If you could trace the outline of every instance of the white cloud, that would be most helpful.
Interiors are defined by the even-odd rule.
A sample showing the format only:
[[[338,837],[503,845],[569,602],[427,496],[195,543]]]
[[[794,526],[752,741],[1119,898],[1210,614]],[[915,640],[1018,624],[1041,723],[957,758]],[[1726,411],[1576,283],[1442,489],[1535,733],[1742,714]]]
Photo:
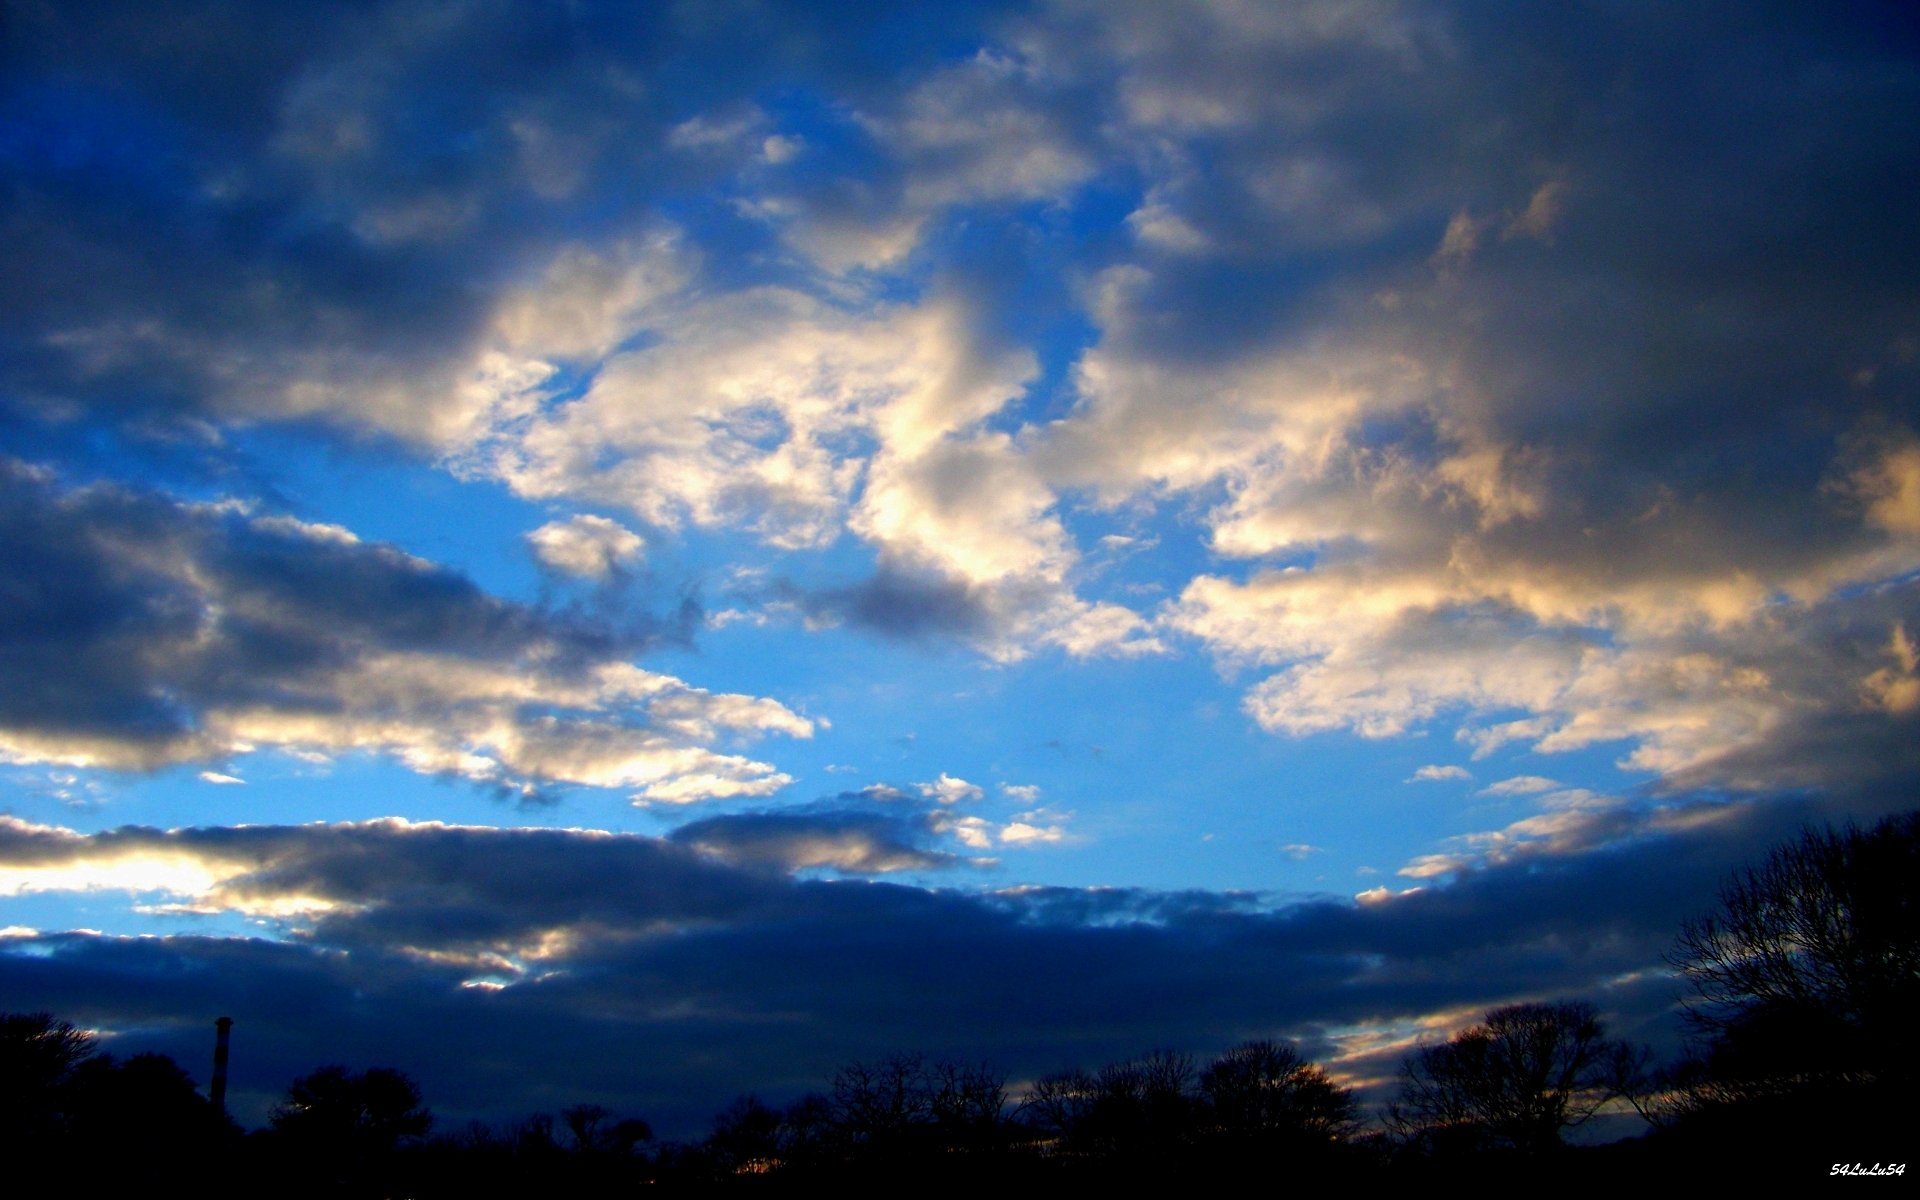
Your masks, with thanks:
[[[942,772],[935,781],[916,784],[922,794],[944,805],[951,805],[979,800],[985,795],[982,788],[965,780]]]
[[[1406,782],[1453,780],[1469,780],[1473,777],[1467,769],[1454,765],[1426,765],[1418,769]]]
[[[1062,841],[1066,835],[1062,825],[1039,826],[1021,821],[1014,821],[1002,826],[998,835],[1000,843],[1008,845],[1017,845],[1055,843]]]
[[[652,319],[691,282],[695,263],[677,231],[662,227],[596,245],[575,242],[558,248],[536,280],[501,293],[494,312],[492,352],[531,363],[557,359],[599,358]]]
[[[701,114],[680,123],[668,131],[667,145],[676,150],[702,152],[724,152],[735,151],[768,138],[768,117],[757,106],[745,105],[720,113]]]
[[[1481,789],[1480,794],[1499,796],[1533,795],[1554,790],[1562,786],[1559,782],[1545,777],[1534,775],[1524,775],[1510,778],[1493,783]]]
[[[1034,87],[1039,80],[1033,65],[1003,52],[983,50],[965,63],[945,69],[914,88],[896,113],[866,117],[866,125],[906,163],[906,204],[923,210],[967,200],[1053,198],[1091,174],[1094,164]]]
[[[1477,832],[1450,839],[1447,850],[1414,858],[1397,873],[1413,879],[1436,879],[1465,871],[1534,858],[1576,855],[1664,833],[1681,832],[1739,818],[1740,804],[1700,803],[1671,807],[1637,807],[1623,798],[1582,792],[1549,806],[1549,810],[1515,821],[1499,829]]]
[[[789,290],[762,289],[681,303],[658,316],[653,344],[609,357],[586,394],[535,417],[508,420],[463,458],[469,469],[493,472],[528,497],[582,499],[625,507],[653,525],[741,526],[782,547],[820,546],[838,534],[864,463],[841,448],[856,435],[877,436],[899,464],[1000,408],[1033,370],[1028,356],[984,354],[972,344],[963,311],[947,303],[850,313]]]
[[[639,536],[616,522],[596,515],[577,515],[564,521],[551,522],[525,535],[538,559],[550,568],[572,574],[602,579],[640,556],[645,544]]]
[[[932,825],[935,832],[949,834],[967,848],[982,850],[992,849],[993,844],[993,825],[984,818],[943,813],[936,815]]]

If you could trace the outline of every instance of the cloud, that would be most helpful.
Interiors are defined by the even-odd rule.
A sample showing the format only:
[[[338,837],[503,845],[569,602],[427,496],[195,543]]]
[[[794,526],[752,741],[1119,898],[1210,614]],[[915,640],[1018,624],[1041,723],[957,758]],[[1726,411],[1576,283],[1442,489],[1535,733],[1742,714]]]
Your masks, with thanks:
[[[826,624],[852,623],[890,637],[909,640],[938,636],[972,639],[990,636],[995,624],[990,600],[962,583],[935,576],[884,569],[854,585],[807,590],[786,582],[773,589],[779,603],[797,604],[808,621]]]
[[[95,22],[37,9],[10,57],[9,124],[43,132],[15,163],[5,309],[9,410],[42,436],[74,416],[201,439],[250,422],[295,420],[398,437],[465,474],[499,478],[529,497],[617,508],[661,529],[744,529],[779,549],[824,549],[849,532],[872,543],[882,577],[927,577],[934,613],[872,627],[954,632],[1003,659],[1049,644],[1075,655],[1166,649],[1142,615],[1088,587],[1073,518],[1091,509],[1173,503],[1217,554],[1321,574],[1326,602],[1362,606],[1376,585],[1399,605],[1315,652],[1329,657],[1253,703],[1274,730],[1402,729],[1459,706],[1536,705],[1465,663],[1438,669],[1388,712],[1355,710],[1396,624],[1507,612],[1476,658],[1545,636],[1633,648],[1691,625],[1753,622],[1781,597],[1807,606],[1915,569],[1913,349],[1904,215],[1882,184],[1911,167],[1911,129],[1885,119],[1916,86],[1864,17],[1573,11],[1498,23],[1469,5],[1381,3],[1261,11],[1201,4],[1039,5],[1021,13],[951,12],[895,47],[883,71],[835,35],[831,12],[763,14],[750,37],[690,8],[644,32],[592,5],[512,23],[475,8],[428,26],[396,16],[337,29],[295,12],[237,31],[216,14],[186,30],[132,10]],[[1702,82],[1728,38],[1766,68],[1719,87]],[[1648,44],[1674,45],[1689,69],[1618,74]],[[144,53],[159,40],[202,68],[188,81]],[[1570,98],[1606,94],[1623,107],[1604,123]],[[1063,362],[1045,340],[1070,325],[1086,334]],[[691,94],[654,87],[657,72],[705,81]],[[992,268],[971,267],[980,238],[1006,248]],[[1183,613],[1173,627],[1238,654]]]
[[[1513,777],[1493,783],[1481,789],[1480,795],[1506,796],[1533,795],[1543,792],[1551,791],[1562,786],[1557,781],[1537,775],[1526,775]]]
[[[1246,708],[1265,727],[1294,736],[1344,728],[1372,737],[1394,736],[1438,720],[1453,720],[1478,757],[1516,739],[1546,753],[1621,741],[1627,765],[1704,784],[1723,761],[1757,764],[1770,740],[1807,721],[1841,721],[1856,733],[1823,747],[1799,743],[1802,758],[1792,769],[1769,775],[1749,769],[1738,776],[1738,786],[1766,788],[1854,778],[1862,769],[1864,738],[1876,740],[1910,723],[1913,713],[1871,699],[1900,678],[1899,656],[1889,650],[1894,630],[1910,620],[1918,593],[1908,581],[1835,594],[1810,604],[1781,603],[1722,623],[1691,622],[1671,630],[1542,622],[1506,606],[1456,604],[1421,591],[1397,600],[1388,587],[1349,603],[1342,599],[1345,571],[1330,567],[1310,571],[1257,573],[1246,585],[1203,575],[1168,612],[1169,623],[1238,660],[1292,663],[1249,690]],[[1483,715],[1515,711],[1531,716],[1483,722]],[[1610,631],[1612,645],[1593,640]]]
[[[609,519],[592,515],[579,515],[562,522],[551,522],[525,535],[539,561],[551,569],[580,576],[605,578],[641,554],[645,544],[638,535]]]
[[[1683,770],[1732,745],[1755,745],[1812,697],[1769,703],[1759,691],[1797,652],[1754,654],[1762,634],[1823,625],[1862,588],[1902,581],[1920,560],[1902,508],[1915,413],[1911,371],[1853,376],[1832,363],[1896,358],[1911,307],[1881,281],[1864,289],[1867,330],[1793,287],[1734,230],[1768,228],[1780,215],[1727,180],[1789,173],[1730,94],[1685,129],[1653,119],[1685,79],[1641,79],[1646,119],[1609,132],[1552,117],[1505,125],[1505,163],[1462,149],[1474,166],[1440,179],[1411,149],[1354,131],[1410,131],[1417,112],[1445,112],[1435,136],[1486,128],[1474,114],[1536,113],[1529,82],[1498,65],[1513,38],[1623,46],[1646,31],[1591,14],[1498,31],[1463,8],[1376,6],[1361,25],[1303,12],[1253,19],[1212,9],[1170,17],[1115,5],[1095,19],[1035,25],[1033,39],[1127,101],[1125,135],[1166,138],[1206,129],[1205,170],[1169,171],[1133,223],[1146,243],[1133,261],[1108,269],[1093,294],[1102,337],[1075,365],[1079,407],[1028,443],[1047,479],[1119,502],[1143,494],[1191,495],[1217,553],[1254,560],[1245,578],[1200,575],[1166,619],[1228,659],[1279,665],[1247,698],[1261,724],[1292,736],[1339,728],[1388,737],[1433,722],[1517,709],[1571,735],[1532,742],[1570,749],[1582,725],[1607,726],[1648,770]],[[1824,128],[1835,117],[1813,83],[1802,39],[1815,37],[1849,63],[1840,106],[1872,110],[1878,57],[1857,29],[1812,31],[1755,17],[1740,23],[1744,42],[1795,82],[1767,92],[1766,128]],[[1873,138],[1850,146],[1796,213],[1848,211],[1876,230],[1898,220],[1869,179],[1906,152]],[[1864,269],[1856,227],[1832,228],[1792,256],[1827,289]],[[1702,166],[1663,182],[1659,205],[1626,183],[1652,155],[1677,153]],[[1182,49],[1185,24],[1233,25],[1231,55],[1200,61]],[[1663,40],[1719,37],[1702,23],[1659,21]],[[1776,465],[1744,472],[1703,472],[1704,461]],[[1596,70],[1599,54],[1564,58],[1574,75]],[[1103,77],[1097,54],[1124,57],[1126,71]],[[1651,220],[1661,251],[1629,231]],[[1821,412],[1857,413],[1863,432]]]
[[[683,825],[672,832],[671,839],[736,865],[770,867],[785,871],[825,867],[847,875],[868,875],[948,867],[958,861],[955,856],[926,847],[933,823],[923,814],[912,816],[853,809],[815,809],[801,811],[787,810],[716,817]]]
[[[1076,595],[1061,573],[1073,563],[1047,490],[982,422],[1017,398],[1038,369],[1033,350],[991,327],[998,299],[957,278],[901,290],[795,272],[744,243],[702,235],[763,218],[827,270],[896,261],[945,210],[980,203],[1036,200],[1076,188],[1094,170],[1093,131],[1055,108],[1047,74],[1006,46],[919,73],[905,89],[867,88],[835,118],[856,154],[792,130],[755,84],[811,70],[827,93],[850,81],[848,55],[821,56],[821,22],[804,13],[762,23],[752,47],[691,12],[662,16],[678,33],[662,43],[593,8],[519,24],[465,12],[426,29],[401,18],[321,33],[298,15],[237,32],[214,16],[193,30],[158,29],[141,13],[78,25],[52,12],[36,15],[11,64],[34,85],[13,93],[11,119],[88,153],[24,158],[9,280],[10,404],[31,423],[88,415],[131,436],[218,439],[223,428],[263,421],[315,421],[351,436],[396,436],[464,477],[496,477],[530,498],[617,508],[661,529],[742,527],[779,549],[824,548],[848,530],[875,542],[883,573],[932,575],[943,588],[992,586],[963,635],[1004,658],[1045,643],[1079,654],[1156,648],[1139,615]],[[535,551],[554,569],[602,575],[637,546],[577,522],[541,533]],[[702,96],[663,112],[645,81],[666,44],[724,61]],[[163,35],[208,69],[191,84],[134,63]],[[439,112],[432,128],[464,148],[449,156],[394,112]],[[948,630],[946,621],[908,619],[913,630]],[[235,60],[224,48],[245,41],[258,55]],[[191,252],[170,231],[201,230]],[[135,196],[138,219],[113,215]]]
[[[129,888],[310,932],[290,941],[19,934],[3,958],[7,994],[92,1019],[203,1031],[246,979],[263,1063],[309,1069],[310,1024],[514,1110],[601,1095],[672,1108],[714,1089],[813,1085],[839,1056],[945,1043],[1039,1071],[1038,1043],[1085,1058],[1324,1021],[1399,1028],[1498,1000],[1576,992],[1648,967],[1716,873],[1797,819],[1907,803],[1920,768],[1920,382],[1909,193],[1920,139],[1920,74],[1877,10],[1363,3],[1114,3],[955,9],[860,40],[839,8],[668,6],[643,23],[616,6],[436,10],[376,3],[347,23],[316,11],[37,5],[12,13],[0,114],[9,184],[0,206],[0,421],[16,454],[196,476],[180,497],[221,493],[257,431],[385,448],[592,518],[547,526],[548,565],[605,575],[651,544],[789,559],[760,617],[967,643],[993,659],[1203,651],[1243,682],[1247,715],[1276,736],[1453,734],[1478,762],[1503,751],[1602,753],[1651,780],[1629,798],[1540,790],[1532,812],[1414,859],[1407,889],[1280,907],[1225,896],[1035,888],[988,897],[779,873],[866,871],[1052,837],[1061,819],[975,814],[734,813],[677,840],[402,826],[80,834],[8,826],[18,888]],[[654,802],[772,795],[787,777],[744,746],[817,723],[771,698],[713,693],[635,664],[698,614],[616,626],[489,597],[466,577],[335,525],[108,484],[78,489],[13,463],[0,470],[7,626],[0,634],[0,756],[19,763],[240,769],[251,749],[364,753],[509,789],[615,786]],[[496,1065],[451,1046],[452,1028],[509,1048]],[[1793,792],[1771,806],[1704,803],[1703,795]],[[541,1052],[592,1077],[557,1080]]]
[[[184,24],[122,4],[84,19],[50,9],[23,16],[22,36],[8,46],[7,124],[42,131],[31,151],[11,159],[5,318],[8,404],[50,415],[82,409],[105,421],[315,419],[349,430],[372,429],[443,449],[523,404],[543,362],[510,352],[534,342],[561,356],[602,352],[634,332],[629,322],[659,281],[626,271],[620,250],[658,237],[649,212],[714,182],[711,157],[685,150],[729,143],[728,118],[696,117],[690,97],[664,104],[657,80],[683,54],[725,65],[698,72],[715,109],[753,126],[756,90],[800,74],[828,79],[857,69],[855,56],[826,51],[837,17],[824,13],[764,14],[749,33],[699,12],[666,13],[644,30],[602,5],[511,20],[477,9],[420,22],[401,4],[379,4],[351,26],[292,10],[243,25],[210,8]],[[797,141],[773,132],[749,142],[759,159],[791,158]],[[894,70],[925,58],[900,42]],[[543,294],[537,307],[518,302],[529,287]]]
[[[997,836],[1002,845],[1024,845],[1060,842],[1065,839],[1066,833],[1063,824],[1037,825],[1024,820],[1015,820],[1002,827]]]
[[[983,799],[983,789],[945,774],[932,784],[918,784],[919,798],[884,784],[803,805],[714,817],[679,826],[668,838],[735,865],[793,871],[823,867],[844,875],[880,875],[902,871],[943,869],[966,863],[990,867],[995,861],[940,848],[942,838],[958,849],[981,851],[1008,846],[1056,843],[1065,840],[1068,815],[1044,809],[1019,812],[1003,823],[956,811],[957,805]]]
[[[923,795],[943,805],[952,805],[981,799],[985,793],[982,788],[963,779],[943,773],[936,780],[915,785]]]
[[[879,876],[913,870],[942,870],[968,861],[965,857],[935,848],[938,838],[953,831],[946,814],[885,786],[801,805],[711,817],[676,828],[667,838],[734,866],[794,872],[824,868],[845,876]],[[964,837],[957,837],[962,845],[973,845]]]
[[[1077,558],[1053,509],[1055,499],[1005,434],[977,428],[1016,397],[1036,369],[1031,355],[986,337],[972,302],[959,293],[937,293],[917,305],[830,303],[790,288],[763,287],[718,295],[664,293],[646,314],[646,344],[607,355],[584,393],[530,415],[514,409],[455,458],[463,472],[499,477],[524,496],[622,506],[643,521],[668,528],[744,528],[780,549],[824,548],[845,529],[874,544],[879,572],[865,585],[807,593],[803,605],[815,619],[851,620],[894,636],[961,635],[1002,656],[1018,656],[1029,643],[1057,644],[1076,654],[1154,649],[1144,619],[1117,605],[1083,601],[1065,580]],[[543,361],[552,353],[532,346],[523,352]]]
[[[1469,780],[1473,777],[1467,769],[1454,765],[1427,765],[1417,769],[1407,782],[1454,780]]]
[[[773,767],[711,746],[770,733],[809,737],[814,724],[773,700],[707,692],[627,661],[673,630],[664,623],[619,632],[494,599],[462,576],[383,545],[362,543],[329,528],[247,516],[242,506],[197,506],[112,486],[62,490],[41,473],[11,463],[0,467],[0,538],[21,574],[11,607],[0,719],[0,752],[9,760],[142,771],[171,763],[224,761],[264,745],[305,753],[379,752],[421,772],[452,774],[519,791],[566,783],[635,789],[643,799],[674,803],[710,796],[765,795],[787,782]]]
[[[778,546],[795,548],[825,544],[841,529],[861,464],[835,449],[858,434],[876,435],[909,456],[1000,408],[1032,369],[1027,356],[976,345],[963,311],[945,302],[850,311],[791,289],[758,288],[708,299],[681,297],[650,317],[651,344],[609,355],[583,395],[530,418],[511,417],[466,454],[469,469],[494,473],[529,497],[582,499],[625,507],[652,525],[743,526]]]
[[[312,1028],[328,1028],[330,1056],[397,1065],[421,1078],[437,1112],[500,1118],[588,1098],[689,1133],[742,1089],[780,1097],[814,1086],[841,1063],[902,1048],[989,1056],[1018,1076],[1171,1044],[1204,1052],[1256,1034],[1371,1028],[1523,997],[1591,995],[1620,1014],[1610,981],[1657,966],[1682,917],[1704,909],[1724,871],[1817,812],[1800,806],[1708,805],[1624,821],[1587,815],[1584,828],[1462,864],[1449,881],[1365,904],[1318,898],[1278,905],[1236,894],[1030,887],[985,894],[790,878],[767,869],[810,865],[785,855],[804,824],[697,822],[668,840],[586,831],[476,828],[387,820],[351,824],[162,830],[131,827],[91,835],[0,819],[0,880],[10,892],[81,891],[171,900],[175,911],[244,913],[298,938],[225,938],[174,932],[145,938],[20,931],[0,948],[0,982],[15,1001],[118,1033],[121,1045],[159,1048],[198,1061],[207,1011],[231,1012],[247,1035],[235,1072],[237,1105],[258,1116],[285,1080],[313,1067]],[[1634,998],[1617,1026],[1655,1021],[1676,997],[1670,984]],[[823,818],[813,828],[890,844],[882,827]]]

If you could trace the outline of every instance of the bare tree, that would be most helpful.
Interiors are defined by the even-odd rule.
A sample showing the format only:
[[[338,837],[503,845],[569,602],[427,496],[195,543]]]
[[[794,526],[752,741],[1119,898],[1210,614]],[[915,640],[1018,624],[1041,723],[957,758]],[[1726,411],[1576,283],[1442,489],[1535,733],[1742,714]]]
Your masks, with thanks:
[[[1304,1059],[1292,1045],[1263,1040],[1244,1043],[1222,1054],[1201,1073],[1200,1087],[1208,1102],[1209,1123],[1215,1133],[1230,1139],[1269,1142],[1279,1139],[1305,1145],[1327,1145],[1348,1135],[1354,1127],[1355,1107],[1350,1091],[1335,1084],[1323,1068]]]
[[[1671,959],[1694,987],[1688,1014],[1698,1028],[1714,1037],[1721,1060],[1742,1059],[1741,1071],[1785,1081],[1809,1071],[1859,1079],[1912,1074],[1917,1059],[1911,1015],[1920,1005],[1920,812],[1885,820],[1870,830],[1811,830],[1772,851],[1762,863],[1736,872],[1723,887],[1714,913],[1686,924]]]
[[[1402,1063],[1400,1097],[1389,1107],[1388,1122],[1396,1131],[1439,1149],[1509,1148],[1536,1154],[1561,1145],[1563,1131],[1586,1122],[1603,1104],[1624,1092],[1629,1075],[1644,1059],[1627,1043],[1608,1038],[1593,1007],[1580,1003],[1513,1005],[1489,1011],[1482,1022],[1458,1033],[1443,1044],[1419,1048]]]
[[[983,1150],[1000,1144],[1007,1099],[1004,1077],[988,1066],[944,1059],[930,1061],[916,1054],[896,1054],[877,1061],[852,1063],[838,1071],[831,1082],[831,1105],[835,1126],[852,1145],[871,1151],[895,1152],[937,1144],[947,1150]]]
[[[986,1149],[996,1144],[1004,1124],[1007,1102],[1004,1076],[984,1063],[976,1064],[940,1059],[926,1069],[930,1113],[943,1141],[952,1149]]]
[[[910,1127],[932,1120],[932,1098],[922,1057],[916,1054],[896,1054],[876,1061],[850,1063],[837,1072],[830,1084],[831,1098],[839,1125],[858,1143],[871,1143],[895,1139]]]
[[[1193,1131],[1196,1100],[1193,1063],[1189,1056],[1169,1050],[1157,1050],[1138,1058],[1105,1065],[1092,1073],[1078,1069],[1050,1075],[1037,1080],[1021,1107],[1026,1120],[1050,1139],[1057,1153],[1100,1158],[1124,1158],[1166,1154],[1189,1141]]]

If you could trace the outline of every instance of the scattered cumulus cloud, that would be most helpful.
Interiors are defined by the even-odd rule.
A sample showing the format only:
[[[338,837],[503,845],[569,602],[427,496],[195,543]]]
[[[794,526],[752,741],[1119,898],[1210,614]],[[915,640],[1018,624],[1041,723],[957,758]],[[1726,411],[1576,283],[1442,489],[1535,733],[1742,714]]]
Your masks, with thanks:
[[[527,539],[539,561],[553,570],[590,578],[605,578],[640,557],[645,542],[635,533],[609,519],[593,515],[578,515],[563,521],[551,522],[529,533]]]
[[[936,780],[916,785],[923,795],[944,805],[953,805],[964,802],[977,801],[983,797],[984,789],[965,780],[942,772]]]

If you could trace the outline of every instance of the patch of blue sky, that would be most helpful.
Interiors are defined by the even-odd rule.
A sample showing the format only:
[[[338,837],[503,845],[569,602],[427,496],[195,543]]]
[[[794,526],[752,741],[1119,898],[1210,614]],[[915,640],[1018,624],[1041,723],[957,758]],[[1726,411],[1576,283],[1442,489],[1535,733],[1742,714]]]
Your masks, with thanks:
[[[873,782],[909,788],[944,773],[975,783],[987,794],[955,811],[1003,820],[1035,807],[1069,814],[1062,843],[996,847],[1009,877],[1081,885],[1300,887],[1305,869],[1281,847],[1348,840],[1343,852],[1360,860],[1417,854],[1428,839],[1458,832],[1438,820],[1425,830],[1383,821],[1356,835],[1339,831],[1346,812],[1394,786],[1414,769],[1377,765],[1379,744],[1335,735],[1293,742],[1264,733],[1239,709],[1236,691],[1196,656],[1090,660],[1062,669],[1059,652],[1045,650],[1014,664],[994,664],[942,642],[897,646],[845,628],[795,641],[773,629],[732,626],[707,641],[702,658],[717,663],[732,654],[769,665],[765,690],[834,723],[807,741],[768,740],[760,748],[796,780],[788,794],[809,800]],[[1008,796],[1004,784],[1040,788],[1033,800]],[[782,690],[782,676],[804,691]]]
[[[1153,502],[1132,502],[1120,507],[1101,507],[1090,497],[1074,497],[1081,502],[1063,504],[1059,510],[1060,521],[1083,554],[1078,583],[1090,594],[1132,607],[1148,615],[1159,601],[1176,597],[1184,585],[1199,574],[1235,571],[1230,563],[1211,552],[1206,531],[1198,519],[1209,506],[1199,493],[1187,493]]]
[[[9,896],[0,901],[0,927],[22,927],[48,933],[88,930],[115,937],[170,936],[240,937],[279,937],[282,925],[228,910],[203,912],[193,911],[194,898],[169,891],[100,888],[81,891],[42,891]],[[45,954],[50,950],[0,938],[0,953]]]
[[[527,804],[495,787],[463,779],[416,773],[386,755],[370,751],[347,751],[320,761],[266,749],[215,763],[172,767],[146,774],[81,771],[69,773],[90,786],[88,803],[77,804],[61,799],[46,787],[15,787],[4,809],[22,819],[91,832],[132,824],[160,829],[369,820],[395,816],[460,824],[561,826],[594,823],[572,799],[576,792],[605,798],[610,803],[590,805],[592,814],[624,808],[623,793],[604,789],[552,789],[548,804]],[[203,778],[203,772],[226,777],[218,782]]]
[[[341,447],[337,442],[284,426],[263,426],[234,435],[233,455],[265,465],[259,489],[269,491],[268,502],[304,521],[341,525],[363,541],[384,543],[465,575],[494,595],[524,600],[538,596],[543,581],[523,536],[556,517],[555,510],[514,495],[505,485],[484,479],[460,479],[439,468],[399,454],[370,453],[366,446]]]

